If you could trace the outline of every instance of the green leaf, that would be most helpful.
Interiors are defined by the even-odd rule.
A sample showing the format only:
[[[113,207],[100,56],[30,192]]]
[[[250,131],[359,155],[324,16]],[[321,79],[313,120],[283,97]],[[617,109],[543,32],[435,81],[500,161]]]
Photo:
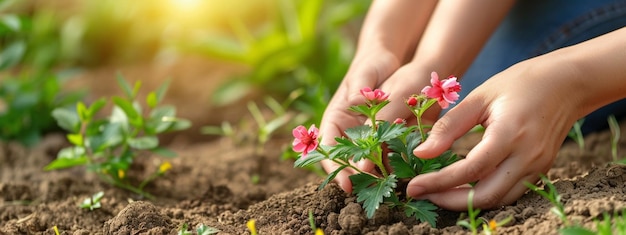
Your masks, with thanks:
[[[132,148],[141,150],[150,149],[157,147],[159,142],[157,137],[155,136],[142,136],[144,137],[134,138],[128,138],[127,142]]]
[[[143,120],[138,111],[137,107],[136,107],[129,101],[120,97],[113,97],[112,99],[116,106],[123,110],[126,115],[128,118],[130,124],[134,126],[139,126],[143,125]]]
[[[78,133],[74,134],[71,133],[66,135],[67,138],[70,143],[78,146],[82,146],[83,144],[83,138],[82,134]]]
[[[57,108],[52,111],[52,116],[56,119],[57,123],[58,126],[70,132],[75,133],[79,132],[80,128],[80,121],[78,116],[74,111],[64,108]]]
[[[308,153],[305,157],[300,156],[294,163],[295,168],[296,167],[301,167],[299,168],[310,166],[319,162],[325,159],[326,157],[321,153],[317,151],[313,151]]]
[[[161,102],[162,101],[167,90],[169,86],[170,80],[167,80],[157,89],[155,95],[156,93],[156,100],[157,104]]]
[[[318,188],[318,189],[322,189],[335,178],[338,174],[339,173],[344,169],[348,167],[347,165],[342,165],[329,174],[327,176],[323,182],[322,182]]]
[[[105,106],[107,102],[105,98],[100,98],[91,104],[88,109],[88,117],[91,118]]]
[[[357,195],[357,202],[363,202],[363,207],[366,212],[367,218],[372,218],[375,212],[383,201],[385,197],[390,197],[393,193],[396,187],[397,180],[395,175],[391,174],[385,178],[377,178],[368,174],[360,173],[348,177],[351,179],[353,186],[353,193]]]
[[[90,130],[86,137],[86,145],[95,152],[100,152],[107,148],[115,146],[119,144],[123,141],[124,137],[121,130],[122,124],[118,123],[103,121],[99,121],[101,122],[96,122],[89,128]]]
[[[79,101],[76,105],[76,109],[80,120],[81,122],[85,122],[89,120],[89,116],[86,105],[82,102]]]
[[[171,106],[161,106],[163,107],[158,107],[154,109],[150,112],[149,118],[146,124],[146,128],[151,134],[155,134],[164,132],[173,125],[173,121],[175,120],[175,116],[176,112],[175,107]]]
[[[564,235],[595,235],[599,233],[596,233],[583,227],[577,226],[570,226],[572,227],[567,227],[560,229],[559,230],[559,234]]]
[[[122,73],[118,73],[116,77],[118,84],[122,89],[124,93],[128,98],[132,99],[134,96],[133,97],[133,92],[130,85],[124,78],[121,74]]]
[[[188,129],[192,125],[190,121],[189,120],[177,118],[167,130],[168,132],[175,131],[183,130]]]
[[[19,16],[12,14],[3,14],[0,19],[0,25],[4,26],[12,31],[16,32],[20,31],[21,26],[22,24],[19,18]],[[1,1],[0,4],[1,5],[2,5]]]
[[[88,159],[85,154],[86,152],[84,148],[79,146],[75,146],[73,147],[67,147],[59,151],[57,158],[48,165],[44,167],[44,170],[50,170],[61,169],[80,165],[84,165],[88,163]]]
[[[216,234],[220,232],[220,230],[219,229],[207,226],[201,223],[202,224],[199,224],[196,230],[197,234],[200,235],[207,235]]]
[[[350,161],[357,162],[363,158],[369,156],[371,152],[371,146],[361,146],[356,144],[350,140],[345,138],[341,138],[337,137],[335,140],[337,143],[334,148],[331,149],[330,153],[329,158],[332,159],[338,158],[346,162]]]
[[[436,227],[436,220],[438,215],[435,210],[439,209],[435,205],[428,201],[424,200],[419,200],[417,201],[413,201],[409,202],[404,205],[405,213],[407,217],[415,216],[416,219],[423,222],[428,222],[432,227]]]
[[[104,196],[104,192],[101,191],[85,199],[84,200],[80,206],[80,208],[93,210],[94,209],[101,208],[101,204],[100,201],[103,196]]]
[[[26,43],[23,41],[17,41],[10,44],[3,49],[0,53],[0,70],[4,70],[12,67],[18,64],[22,59],[26,51]]]
[[[158,155],[165,157],[170,158],[176,157],[177,155],[176,153],[164,147],[157,147],[149,150],[151,151],[151,152]]]
[[[354,106],[351,106],[348,110],[361,114],[369,118],[370,116],[371,118],[372,114],[370,107],[367,105],[358,105]]]
[[[380,143],[385,142],[395,138],[403,134],[408,129],[405,125],[399,124],[392,124],[386,121],[384,122],[378,122],[377,137]]]
[[[146,103],[150,108],[154,108],[158,105],[158,101],[157,96],[155,92],[150,92],[146,97]]]
[[[351,128],[346,129],[344,132],[348,138],[352,140],[363,139],[368,139],[372,134],[372,127],[368,125],[360,125],[362,126],[358,126]]]
[[[389,163],[391,166],[393,170],[394,174],[395,174],[400,178],[412,178],[416,176],[417,176],[417,172],[413,169],[416,167],[409,164],[409,163],[405,161],[401,154],[393,152],[395,153],[389,153]]]

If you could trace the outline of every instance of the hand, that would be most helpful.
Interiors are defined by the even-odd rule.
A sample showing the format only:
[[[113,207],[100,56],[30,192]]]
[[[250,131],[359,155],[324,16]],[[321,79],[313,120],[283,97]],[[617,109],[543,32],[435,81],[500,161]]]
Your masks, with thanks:
[[[373,56],[363,60],[357,60],[352,66],[346,77],[326,109],[320,128],[320,133],[323,145],[335,145],[334,137],[340,137],[346,129],[364,124],[368,121],[364,116],[359,116],[348,110],[351,105],[364,104],[365,100],[358,90],[366,87],[379,88],[388,93],[391,103],[383,109],[377,119],[392,121],[398,118],[406,119],[409,124],[414,123],[415,119],[404,103],[411,94],[418,94],[425,85],[429,84],[430,72],[414,64],[408,64],[401,67],[389,57],[382,56],[378,53]],[[348,177],[356,172],[350,168],[339,173],[334,180],[347,192],[352,192],[352,184]],[[357,168],[370,173],[374,168],[374,164],[368,161],[357,162]],[[425,121],[431,123],[438,115],[441,109],[433,108],[424,117]],[[338,166],[331,161],[323,161],[322,165],[327,172],[333,172]]]
[[[567,80],[569,71],[565,69],[547,68],[533,61],[526,61],[496,75],[470,93],[466,98],[435,123],[428,139],[414,150],[415,155],[424,158],[434,158],[449,148],[453,142],[477,124],[485,126],[485,132],[482,139],[468,154],[465,158],[437,172],[420,175],[412,179],[407,188],[407,194],[412,197],[430,200],[441,207],[452,210],[466,210],[468,193],[471,188],[466,184],[478,181],[474,188],[474,206],[480,208],[492,208],[512,203],[520,197],[527,189],[523,182],[537,183],[540,172],[544,174],[549,170],[558,151],[569,130],[578,117],[575,91],[568,89]]]

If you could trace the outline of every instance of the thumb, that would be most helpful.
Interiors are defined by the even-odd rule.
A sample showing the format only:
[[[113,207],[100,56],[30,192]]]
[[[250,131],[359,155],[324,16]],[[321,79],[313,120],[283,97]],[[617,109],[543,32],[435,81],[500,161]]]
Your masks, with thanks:
[[[481,123],[480,118],[482,115],[482,109],[475,107],[481,107],[476,104],[472,104],[472,101],[466,99],[457,105],[441,117],[433,126],[426,140],[414,149],[413,153],[420,158],[427,159],[434,158],[450,148],[454,141],[462,136],[477,124]]]

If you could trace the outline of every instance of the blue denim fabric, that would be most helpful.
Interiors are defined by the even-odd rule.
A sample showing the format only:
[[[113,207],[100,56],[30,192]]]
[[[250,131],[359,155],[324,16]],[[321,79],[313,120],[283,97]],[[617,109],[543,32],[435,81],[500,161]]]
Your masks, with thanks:
[[[617,1],[613,0],[520,0],[512,9],[488,41],[476,59],[462,78],[461,82],[463,89],[461,93],[461,99],[488,78],[518,62],[564,47],[576,44],[626,26],[626,0]],[[587,116],[583,128],[584,133],[600,130],[607,127],[607,117],[612,114],[622,118],[626,113],[626,100],[622,100],[604,107]]]

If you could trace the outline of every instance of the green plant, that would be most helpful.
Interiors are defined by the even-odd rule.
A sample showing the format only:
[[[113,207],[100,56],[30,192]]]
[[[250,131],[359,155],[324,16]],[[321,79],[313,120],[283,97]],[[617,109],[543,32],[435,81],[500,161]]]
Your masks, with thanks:
[[[561,196],[556,189],[549,179],[542,175],[541,180],[544,184],[547,189],[543,189],[534,184],[525,181],[526,188],[527,187],[536,193],[549,200],[553,206],[551,209],[552,212],[559,217],[559,219],[563,222],[566,227],[571,225],[571,224],[565,213],[563,204],[561,201]]]
[[[116,78],[126,97],[115,96],[111,98],[113,108],[109,117],[99,118],[98,113],[108,103],[105,98],[99,99],[88,106],[81,102],[77,103],[75,110],[64,108],[56,108],[52,114],[60,126],[69,132],[67,139],[73,146],[62,149],[58,154],[57,158],[45,167],[46,170],[52,170],[78,166],[85,166],[90,170],[98,174],[104,181],[147,197],[152,198],[150,194],[143,191],[143,187],[156,177],[149,177],[137,186],[133,186],[132,182],[127,178],[127,172],[136,157],[140,156],[140,151],[147,151],[166,157],[174,157],[175,153],[159,145],[158,135],[167,132],[182,130],[187,128],[191,125],[189,121],[176,117],[176,109],[172,106],[158,106],[162,99],[167,88],[167,84],[162,85],[158,90],[148,93],[145,99],[148,109],[143,111],[141,104],[137,100],[138,91],[141,86],[140,82],[135,83],[132,88],[120,75]],[[164,162],[154,174],[161,175],[168,169],[168,162]]]
[[[225,136],[229,138],[236,144],[240,144],[247,140],[251,139],[255,150],[256,155],[262,155],[265,145],[279,129],[291,123],[300,123],[306,121],[309,117],[305,114],[298,114],[290,113],[288,110],[295,100],[304,93],[304,89],[297,89],[292,92],[282,103],[273,98],[268,96],[263,99],[265,105],[262,109],[269,112],[263,112],[257,103],[250,101],[247,105],[248,110],[255,122],[255,127],[246,126],[246,122],[240,121],[238,125],[233,125],[229,122],[224,122],[219,126],[205,126],[200,131],[204,134]],[[251,137],[238,135],[243,132],[248,133],[252,132],[255,135]]]
[[[620,161],[618,154],[618,146],[621,136],[621,132],[619,124],[614,115],[610,115],[607,119],[609,126],[611,134],[611,155],[614,163],[626,163],[626,159],[621,159]]]
[[[467,219],[457,221],[457,225],[464,227],[470,230],[471,234],[475,235],[476,234],[478,233],[478,228],[483,222],[482,220],[478,220],[477,217],[481,210],[473,207],[473,201],[474,189],[469,192],[467,203],[468,207]]]
[[[422,90],[422,94],[409,97],[405,103],[417,120],[417,126],[406,126],[406,121],[399,119],[393,122],[376,120],[377,113],[390,102],[387,94],[378,89],[364,88],[360,90],[365,99],[365,104],[351,106],[350,110],[367,118],[370,124],[349,128],[344,131],[345,137],[335,137],[337,144],[333,146],[319,145],[318,130],[313,124],[308,130],[303,126],[296,127],[293,131],[294,138],[293,151],[302,153],[293,165],[297,167],[305,167],[326,160],[336,163],[339,167],[328,175],[319,187],[321,188],[335,178],[339,172],[347,168],[352,169],[358,173],[350,176],[353,187],[353,193],[357,195],[357,201],[361,202],[368,218],[372,217],[381,204],[386,204],[391,207],[399,206],[404,209],[405,215],[435,225],[437,214],[435,205],[425,200],[416,200],[401,197],[402,190],[397,188],[399,182],[410,179],[418,175],[439,170],[457,161],[457,156],[449,150],[438,157],[431,159],[421,159],[414,155],[413,151],[427,136],[426,130],[427,126],[422,123],[422,116],[426,110],[436,103],[445,108],[457,99],[460,88],[455,76],[440,82],[437,74],[433,72],[431,76],[432,87],[428,86]],[[372,161],[376,168],[375,173],[365,172],[353,164],[362,160]],[[383,155],[388,158],[390,169],[385,166]]]
[[[91,211],[98,208],[101,208],[101,204],[100,201],[104,195],[104,192],[100,191],[100,192],[93,194],[92,196],[85,199],[83,201],[79,206],[81,208],[88,209]]]
[[[297,103],[296,108],[311,115],[314,123],[319,122],[328,101],[344,75],[351,61],[354,48],[353,38],[346,34],[346,25],[364,15],[371,1],[315,0],[292,1],[288,0],[276,0],[269,3],[276,8],[277,14],[256,28],[248,25],[233,16],[228,23],[231,27],[231,31],[206,33],[208,36],[197,41],[181,45],[183,50],[191,51],[226,61],[230,61],[250,67],[250,71],[232,78],[214,93],[213,100],[219,104],[228,104],[243,97],[256,90],[278,96],[286,96],[293,90],[304,87],[306,91]]]
[[[568,137],[575,141],[579,147],[579,151],[583,151],[585,147],[584,138],[581,128],[583,124],[585,119],[583,118],[575,122],[573,126],[570,130],[568,134]]]
[[[196,230],[196,234],[199,235],[207,235],[216,234],[220,232],[221,231],[217,229],[212,227],[207,226],[201,223],[197,226]],[[187,223],[183,223],[179,229],[177,234],[180,235],[192,235],[193,233],[189,230],[189,226]]]
[[[58,77],[48,73],[36,73],[24,73],[20,76],[2,78],[0,84],[0,140],[7,141],[16,140],[28,146],[32,146],[40,141],[42,135],[59,129],[50,113],[56,108],[61,107],[77,102],[83,95],[77,92],[71,92],[63,93],[60,88],[64,81]]]

